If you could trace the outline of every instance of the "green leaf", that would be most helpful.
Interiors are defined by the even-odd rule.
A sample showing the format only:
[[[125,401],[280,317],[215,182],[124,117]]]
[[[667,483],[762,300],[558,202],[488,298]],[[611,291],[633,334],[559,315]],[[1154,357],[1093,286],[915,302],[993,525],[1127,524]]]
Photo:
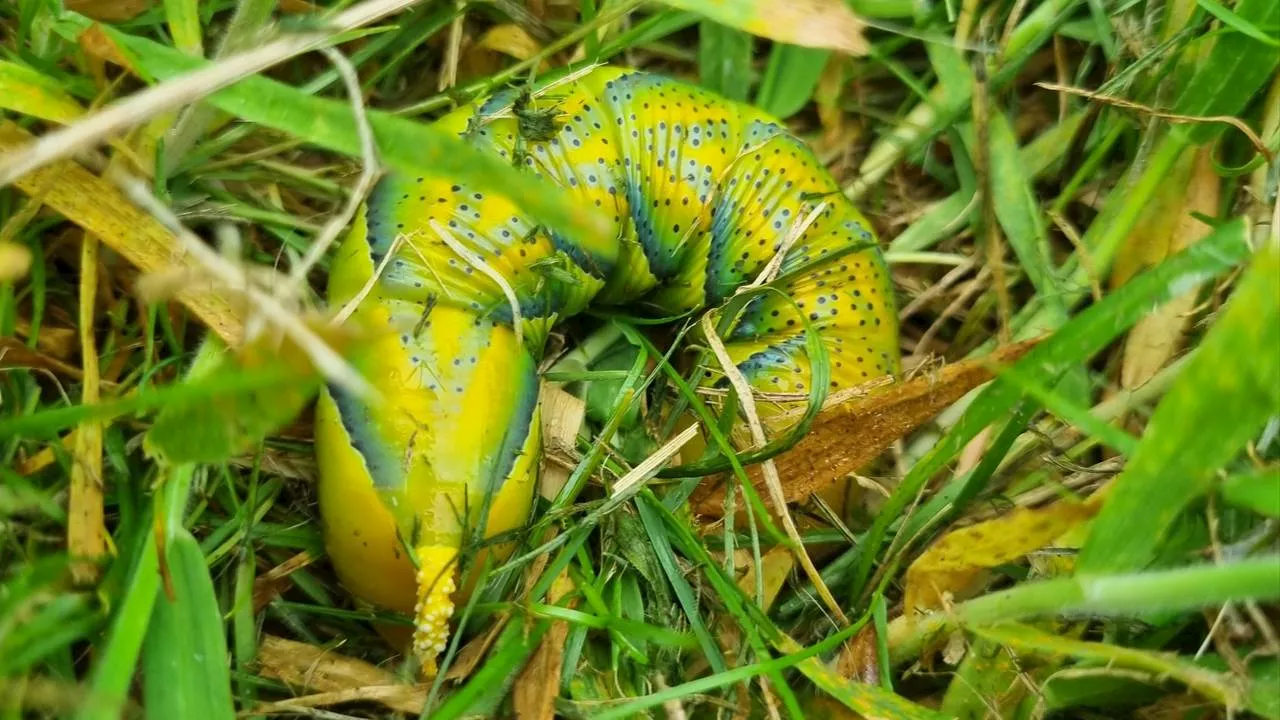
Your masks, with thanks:
[[[699,32],[699,66],[702,84],[711,90],[731,100],[743,101],[747,99],[750,86],[753,39],[751,34],[710,20],[701,22]]]
[[[1280,348],[1280,247],[1270,243],[1260,251],[1218,320],[1197,348],[1192,359],[1152,415],[1140,443],[1098,515],[1079,558],[1078,573],[1117,572],[1141,568],[1154,557],[1164,536],[1185,507],[1210,489],[1213,472],[1231,460],[1269,419],[1280,413],[1280,356],[1263,348]]]
[[[279,382],[242,392],[232,392],[187,402],[179,400],[164,405],[143,441],[147,452],[170,463],[219,463],[255,447],[272,432],[296,417],[320,389],[322,377],[292,343],[281,348],[276,340],[268,336],[232,354],[212,335],[207,335],[184,382],[200,384],[230,381],[241,376],[264,373],[283,378]]]
[[[1248,509],[1273,518],[1280,518],[1280,465],[1273,466],[1231,476],[1225,480],[1220,488],[1221,495],[1224,501],[1235,506]]]
[[[1257,660],[1250,665],[1249,672],[1250,677],[1247,698],[1247,705],[1250,710],[1269,720],[1280,720],[1280,694],[1277,690],[1280,686],[1280,659],[1272,657]]]
[[[164,7],[167,23],[175,45],[178,49],[190,55],[199,57],[204,55],[202,32],[198,4],[198,0],[164,0]]]
[[[160,585],[159,567],[155,534],[148,532],[133,563],[133,569],[124,596],[118,599],[105,643],[96,659],[90,681],[89,700],[76,716],[80,720],[116,720],[120,717],[146,635]]]
[[[1174,108],[1176,114],[1198,116],[1233,116],[1238,114],[1271,77],[1280,61],[1280,52],[1249,35],[1240,33],[1230,33],[1217,38],[1206,61],[1200,66],[1180,96]],[[1272,0],[1240,0],[1235,6],[1235,16],[1239,22],[1270,28],[1280,27],[1280,4]],[[1220,122],[1175,126],[1174,133],[1185,135],[1192,143],[1204,143],[1223,131],[1226,126]]]
[[[235,717],[230,684],[229,660],[223,623],[211,578],[198,542],[184,529],[179,528],[166,542],[166,559],[173,597],[160,593],[151,617],[143,653],[144,697],[146,716],[158,720],[188,717],[231,720]]]
[[[772,49],[761,84],[757,92],[755,104],[766,112],[780,119],[786,119],[802,109],[809,101],[830,56],[828,51],[783,44],[775,44]]]
[[[1254,39],[1275,47],[1280,47],[1280,41],[1263,31],[1256,25],[1238,14],[1233,12],[1214,0],[1197,0],[1198,5],[1230,27]]]
[[[1019,655],[1040,655],[1052,658],[1069,657],[1102,662],[1108,667],[1135,669],[1151,673],[1157,677],[1173,679],[1221,705],[1237,708],[1245,703],[1241,687],[1229,673],[1215,672],[1202,667],[1189,660],[1168,653],[1125,647],[1115,644],[1084,641],[1050,634],[1030,626],[1011,622],[988,628],[975,628],[975,634],[989,641],[1008,647]]]
[[[1224,563],[1147,572],[1068,577],[1023,584],[957,604],[948,609],[923,616],[903,615],[890,622],[889,638],[892,661],[898,665],[916,656],[929,640],[955,627],[977,627],[1024,619],[1082,614],[1107,617],[1127,617],[1156,612],[1183,612],[1245,600],[1270,601],[1280,597],[1280,556],[1271,555]]]
[[[1012,127],[1003,113],[993,112],[989,118],[989,179],[993,206],[997,219],[1028,278],[1042,299],[1058,310],[1058,323],[1066,319],[1066,309],[1062,301],[1062,287],[1050,255],[1050,244],[1040,208],[1022,164],[1017,141]]]

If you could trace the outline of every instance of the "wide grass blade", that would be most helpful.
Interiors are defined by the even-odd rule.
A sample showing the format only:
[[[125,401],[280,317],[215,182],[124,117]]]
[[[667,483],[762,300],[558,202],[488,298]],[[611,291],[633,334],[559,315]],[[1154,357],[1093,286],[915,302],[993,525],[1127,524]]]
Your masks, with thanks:
[[[828,51],[791,45],[777,44],[772,48],[763,78],[754,103],[765,111],[781,119],[786,119],[798,112],[809,102],[830,56]]]
[[[1259,253],[1219,319],[1200,344],[1189,364],[1159,405],[1129,463],[1099,515],[1079,558],[1079,573],[1105,573],[1140,569],[1152,559],[1169,529],[1182,510],[1210,489],[1213,471],[1230,461],[1268,422],[1280,414],[1280,354],[1266,350],[1280,347],[1280,247],[1268,244]]]
[[[751,59],[754,42],[751,35],[741,30],[707,20],[699,25],[699,68],[703,85],[727,98],[740,101],[747,99],[751,81]]]
[[[212,720],[231,720],[235,717],[230,684],[230,665],[221,614],[208,568],[198,542],[187,530],[180,528],[166,542],[166,561],[172,594],[162,592],[154,607],[143,653],[144,699],[147,717],[162,720],[171,718],[200,717]]]
[[[1280,557],[1270,555],[1214,565],[1200,565],[1172,570],[1073,577],[1026,583],[954,605],[947,610],[923,616],[902,615],[889,624],[889,640],[892,660],[896,666],[917,656],[928,640],[951,628],[993,625],[1003,622],[1030,618],[1086,614],[1097,617],[1132,617],[1159,612],[1186,612],[1243,600],[1269,601],[1280,598]]]

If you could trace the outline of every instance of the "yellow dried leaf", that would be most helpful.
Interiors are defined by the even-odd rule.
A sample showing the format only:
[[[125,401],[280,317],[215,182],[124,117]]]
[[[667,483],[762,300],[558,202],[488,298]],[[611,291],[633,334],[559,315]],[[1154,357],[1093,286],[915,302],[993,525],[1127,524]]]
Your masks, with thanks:
[[[663,0],[664,4],[701,14],[719,22],[771,40],[809,47],[837,50],[854,55],[865,55],[869,47],[864,36],[865,23],[854,14],[842,0]]]
[[[482,49],[504,54],[521,61],[528,60],[542,50],[542,46],[525,29],[518,25],[509,23],[494,26],[488,29],[475,44],[475,49]]]
[[[395,711],[418,715],[425,703],[429,685],[405,685],[393,674],[363,661],[341,655],[328,649],[267,635],[263,639],[257,656],[258,672],[261,676],[278,680],[294,688],[305,688],[320,693],[308,698],[294,698],[281,704],[314,707],[362,700],[376,702]]]
[[[88,560],[72,567],[76,581],[87,585],[97,580],[99,573],[97,561],[107,553],[108,535],[105,525],[103,464],[103,422],[88,419],[77,427],[69,485],[67,539],[68,552],[73,558]],[[97,345],[94,331],[98,282],[99,242],[87,233],[82,239],[79,291],[79,327],[82,367],[82,403],[89,405],[99,403],[101,386]]]
[[[991,368],[1012,362],[1030,350],[1039,341],[1030,341],[1005,347],[989,356],[947,366],[937,373],[921,376],[865,398],[858,398],[827,406],[817,417],[810,432],[793,448],[773,460],[783,481],[784,498],[791,503],[830,487],[866,465],[897,440],[929,420],[973,389],[993,378]],[[724,477],[702,484],[689,501],[696,513],[717,518],[723,513]],[[762,474],[758,465],[746,468],[754,485],[760,489],[766,505],[772,504],[763,490]]]
[[[1151,201],[1143,211],[1141,219],[1129,234],[1113,262],[1110,278],[1112,288],[1121,286],[1143,269],[1157,263],[1169,254],[1170,242],[1183,210],[1192,164],[1192,155],[1187,153],[1176,162],[1160,185]]]
[[[95,24],[79,35],[76,41],[88,56],[98,62],[100,71],[102,61],[110,62],[129,71],[134,75],[138,75],[137,71],[129,61],[127,56],[114,40],[105,33],[99,25]]]
[[[84,112],[79,103],[62,89],[57,82],[28,67],[9,61],[0,61],[0,108],[48,121],[65,124],[81,116]]]
[[[762,580],[764,605],[761,609],[768,612],[795,566],[795,554],[787,548],[776,547],[761,555],[761,564],[763,568]],[[751,552],[744,549],[736,551],[735,559],[739,566],[746,566],[747,570],[737,583],[744,593],[754,599],[756,591],[756,571]]]
[[[8,242],[0,242],[0,282],[13,281],[24,277],[29,270],[32,260],[32,254],[27,246]]]
[[[84,378],[80,368],[65,362],[44,352],[30,349],[23,343],[12,337],[0,337],[0,368],[36,368],[45,370],[59,377],[79,382]]]
[[[576,440],[586,412],[585,401],[563,390],[561,383],[545,383],[540,388],[539,401],[544,450],[542,466],[539,481],[539,491],[542,497],[550,501],[556,497],[570,476],[570,469],[576,465]]]
[[[37,333],[36,348],[56,358],[64,360],[70,357],[74,351],[77,338],[76,331],[72,328],[52,326],[46,322],[41,324]],[[32,328],[30,322],[24,318],[19,318],[16,325],[17,336],[29,339],[32,333]]]
[[[97,20],[112,22],[128,20],[138,16],[154,5],[155,0],[63,0],[66,8]]]
[[[134,206],[115,185],[96,176],[74,162],[67,161],[54,164],[20,177],[15,184],[22,191],[33,196],[98,238],[145,274],[175,267],[191,267],[169,232],[152,217]],[[229,344],[237,344],[242,336],[242,315],[211,286],[203,283],[193,283],[183,288],[176,297],[214,333]],[[0,121],[0,152],[23,145],[33,140],[31,135],[12,122]]]
[[[1191,319],[1190,314],[1196,303],[1197,289],[1189,288],[1183,294],[1163,305],[1139,321],[1130,331],[1126,340],[1121,373],[1121,384],[1124,389],[1134,389],[1144,384],[1168,363],[1180,346]],[[1188,247],[1209,234],[1213,229],[1192,215],[1197,212],[1211,217],[1217,212],[1222,181],[1213,167],[1211,149],[1205,148],[1197,153],[1195,165],[1185,191],[1182,206],[1171,213],[1176,221],[1166,244],[1151,250],[1151,256],[1144,258],[1151,264]]]
[[[459,61],[458,76],[460,80],[474,79],[488,76],[499,71],[509,63],[508,57],[522,61],[530,59],[543,49],[541,44],[519,25],[511,24],[493,26],[467,47]],[[549,64],[544,60],[540,65],[540,72],[550,68]]]
[[[563,654],[569,627],[566,621],[558,621],[553,623],[533,656],[521,671],[513,688],[512,700],[516,716],[522,720],[551,720],[556,717],[554,703],[560,692]],[[549,599],[552,604],[556,604],[575,589],[567,571],[562,571],[554,580],[549,591]]]
[[[944,607],[948,601],[947,596],[960,596],[982,577],[985,570],[1020,559],[1027,554],[1050,544],[1092,517],[1100,509],[1102,493],[1097,493],[1087,501],[1062,500],[1042,508],[1018,508],[1003,516],[954,531],[939,539],[917,558],[907,571],[903,614],[928,611]]]

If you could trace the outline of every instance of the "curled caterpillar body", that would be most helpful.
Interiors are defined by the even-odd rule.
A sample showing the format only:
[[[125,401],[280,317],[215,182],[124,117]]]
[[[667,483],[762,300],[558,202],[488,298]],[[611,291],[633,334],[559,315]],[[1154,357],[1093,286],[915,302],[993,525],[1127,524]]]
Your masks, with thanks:
[[[429,672],[448,633],[456,553],[467,527],[483,527],[487,537],[523,525],[532,507],[540,449],[537,363],[551,327],[590,305],[626,305],[631,312],[663,317],[716,306],[770,267],[781,292],[753,296],[722,339],[733,361],[757,391],[806,394],[811,369],[805,351],[805,325],[817,332],[827,353],[834,390],[898,372],[897,326],[888,274],[870,227],[803,143],[760,111],[658,75],[602,67],[551,90],[558,118],[539,115],[530,129],[528,112],[509,112],[526,101],[512,90],[443,117],[437,125],[564,188],[612,220],[611,232],[576,244],[533,223],[512,200],[432,177],[389,176],[380,182],[333,262],[328,301],[336,308],[364,294],[354,314],[363,322],[390,331],[380,338],[371,380],[389,403],[374,410],[336,388],[325,393],[318,406],[316,440],[328,552],[341,579],[360,598],[416,616],[415,650]]]

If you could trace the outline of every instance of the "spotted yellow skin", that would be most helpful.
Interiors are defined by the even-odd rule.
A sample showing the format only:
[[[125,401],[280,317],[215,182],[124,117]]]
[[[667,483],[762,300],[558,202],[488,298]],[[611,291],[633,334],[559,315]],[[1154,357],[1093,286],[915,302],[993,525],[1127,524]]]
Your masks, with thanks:
[[[369,378],[382,399],[375,404],[331,388],[319,402],[316,433],[321,508],[329,555],[342,582],[356,595],[374,604],[416,615],[413,649],[429,673],[448,633],[459,547],[482,522],[485,537],[523,526],[533,505],[541,447],[536,370],[548,333],[561,320],[594,305],[626,306],[631,313],[670,316],[720,305],[782,253],[776,292],[751,298],[723,339],[731,359],[759,392],[807,394],[811,371],[804,347],[806,323],[816,331],[828,354],[832,390],[899,372],[896,318],[887,270],[869,226],[804,144],[763,113],[670,79],[605,66],[549,90],[541,106],[559,109],[561,125],[551,138],[531,138],[510,111],[514,90],[458,110],[437,121],[437,127],[561,187],[579,202],[598,209],[611,224],[608,232],[575,243],[539,226],[510,198],[435,177],[388,176],[379,183],[333,261],[328,298],[334,309],[358,300],[351,319],[378,332]],[[814,219],[785,251],[788,234],[812,213]]]

